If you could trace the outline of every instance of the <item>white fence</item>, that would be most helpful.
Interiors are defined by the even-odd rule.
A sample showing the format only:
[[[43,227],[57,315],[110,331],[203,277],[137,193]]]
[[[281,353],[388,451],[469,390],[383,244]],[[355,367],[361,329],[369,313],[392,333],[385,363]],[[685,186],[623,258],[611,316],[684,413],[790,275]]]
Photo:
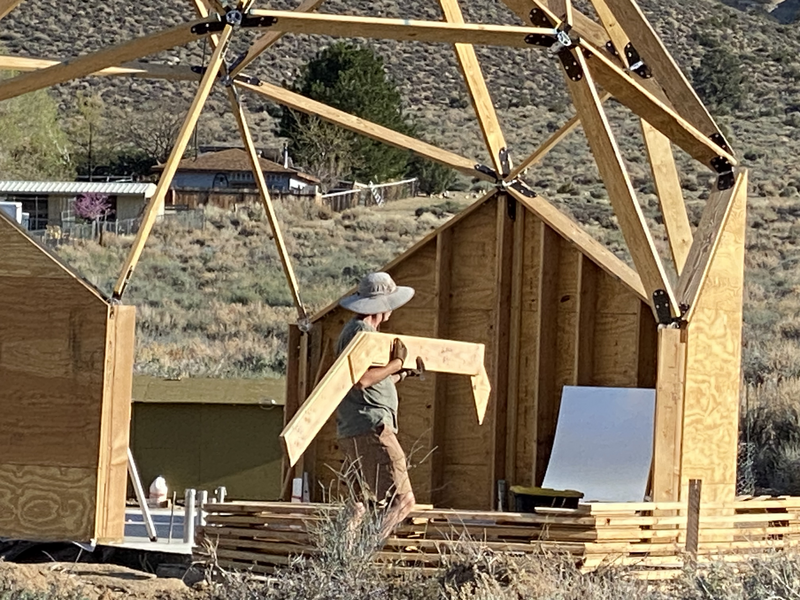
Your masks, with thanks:
[[[29,235],[44,245],[54,246],[81,240],[98,240],[101,232],[106,233],[112,233],[116,235],[135,235],[138,231],[141,224],[141,218],[121,220],[92,222],[75,222],[74,215],[70,216],[68,211],[63,212],[61,226],[48,226],[46,230],[29,231]],[[202,209],[184,211],[170,212],[158,216],[157,222],[165,221],[176,222],[188,229],[203,229],[205,225],[205,215]]]
[[[387,202],[415,196],[418,188],[418,180],[415,178],[381,184],[354,184],[354,189],[325,194],[321,196],[322,202],[333,210],[338,212],[358,206],[381,206]]]

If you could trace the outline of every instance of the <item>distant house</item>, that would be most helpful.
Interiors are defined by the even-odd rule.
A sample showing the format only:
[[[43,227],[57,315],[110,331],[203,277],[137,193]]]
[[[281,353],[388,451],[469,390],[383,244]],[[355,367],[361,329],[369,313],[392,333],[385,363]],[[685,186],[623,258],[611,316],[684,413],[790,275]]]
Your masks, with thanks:
[[[179,190],[191,189],[196,190],[216,189],[221,190],[255,190],[256,185],[247,153],[242,148],[230,148],[223,150],[201,154],[195,158],[185,159],[180,162],[172,182],[172,188]],[[314,177],[264,158],[259,159],[270,193],[316,196],[321,181]],[[159,173],[164,169],[160,164],[153,170]]]
[[[27,215],[28,229],[33,231],[44,230],[48,225],[61,226],[63,217],[67,215],[70,208],[71,201],[79,195],[87,193],[97,193],[107,195],[112,210],[106,220],[120,220],[133,219],[139,216],[150,198],[155,193],[156,185],[152,183],[110,182],[17,181],[0,181],[0,201],[21,203],[23,213]]]

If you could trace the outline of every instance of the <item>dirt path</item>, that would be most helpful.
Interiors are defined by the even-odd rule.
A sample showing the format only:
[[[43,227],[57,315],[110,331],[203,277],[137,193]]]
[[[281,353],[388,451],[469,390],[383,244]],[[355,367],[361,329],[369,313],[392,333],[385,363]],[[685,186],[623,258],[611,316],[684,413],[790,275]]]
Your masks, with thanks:
[[[201,600],[205,595],[201,592],[189,587],[178,579],[158,578],[154,575],[115,565],[76,563],[19,564],[0,562],[0,597],[5,592],[28,592],[34,594],[51,591],[51,599],[62,598],[96,600]]]

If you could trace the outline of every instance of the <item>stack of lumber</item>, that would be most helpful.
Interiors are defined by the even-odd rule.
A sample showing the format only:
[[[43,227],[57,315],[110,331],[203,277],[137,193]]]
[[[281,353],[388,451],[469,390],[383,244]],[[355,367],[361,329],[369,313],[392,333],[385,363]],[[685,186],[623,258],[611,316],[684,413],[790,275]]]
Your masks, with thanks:
[[[517,554],[555,553],[572,556],[587,571],[612,563],[664,576],[684,567],[687,531],[687,505],[683,503],[626,503],[622,504],[584,504],[576,510],[543,508],[534,513],[491,512],[418,508],[396,530],[376,557],[377,561],[396,567],[438,568],[447,564],[454,555],[481,550]],[[198,560],[208,560],[213,556],[222,567],[268,572],[291,562],[293,556],[311,556],[318,552],[310,534],[322,519],[329,518],[341,508],[325,504],[267,503],[243,502],[206,505],[206,526],[198,528]],[[699,518],[697,564],[714,560],[738,560],[751,555],[794,546],[800,542],[800,498],[750,498],[728,503],[702,505]]]
[[[609,563],[633,567],[646,572],[652,569],[681,570],[689,559],[699,564],[717,561],[739,561],[768,552],[797,546],[800,542],[800,497],[744,497],[732,502],[700,505],[698,540],[696,557],[685,552],[687,535],[687,508],[685,503],[595,504],[588,507],[590,513],[598,519],[598,533],[629,525],[638,528],[641,539],[636,542],[601,542],[602,549],[587,556],[583,564],[584,569],[590,570]]]

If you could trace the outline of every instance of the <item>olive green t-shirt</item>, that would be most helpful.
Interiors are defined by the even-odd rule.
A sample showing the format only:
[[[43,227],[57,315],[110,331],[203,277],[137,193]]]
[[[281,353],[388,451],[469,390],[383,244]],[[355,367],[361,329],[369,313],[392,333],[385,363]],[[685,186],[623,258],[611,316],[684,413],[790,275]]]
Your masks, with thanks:
[[[349,437],[364,434],[376,429],[381,425],[391,428],[393,432],[397,434],[397,419],[398,397],[396,387],[390,376],[371,386],[362,390],[354,386],[350,389],[338,408],[337,415],[338,437]],[[357,333],[363,331],[375,333],[376,329],[358,318],[353,318],[344,327],[337,341],[336,350],[337,357],[343,351]]]

